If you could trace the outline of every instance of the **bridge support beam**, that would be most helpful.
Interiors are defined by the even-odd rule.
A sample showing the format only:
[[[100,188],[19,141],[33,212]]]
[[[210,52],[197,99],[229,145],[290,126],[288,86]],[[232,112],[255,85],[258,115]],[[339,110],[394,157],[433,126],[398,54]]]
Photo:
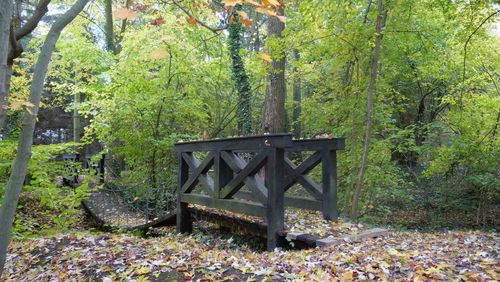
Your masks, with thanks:
[[[177,201],[176,226],[176,231],[180,233],[192,233],[192,219],[191,214],[188,209],[188,203],[181,201],[182,187],[187,182],[189,174],[189,166],[183,158],[182,153],[178,153],[179,168],[178,173]]]
[[[268,186],[268,195],[266,207],[267,237],[267,250],[272,251],[277,247],[284,245],[283,238],[278,233],[284,230],[284,187],[283,183],[284,177],[284,149],[280,148],[272,148],[268,154],[268,158],[265,173],[266,183]]]

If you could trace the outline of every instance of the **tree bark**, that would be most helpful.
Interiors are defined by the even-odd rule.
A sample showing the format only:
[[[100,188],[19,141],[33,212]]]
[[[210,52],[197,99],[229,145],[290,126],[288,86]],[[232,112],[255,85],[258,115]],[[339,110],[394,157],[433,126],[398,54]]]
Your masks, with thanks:
[[[6,187],[6,191],[2,206],[0,208],[0,273],[2,272],[5,264],[9,241],[16,208],[26,174],[29,161],[31,156],[34,130],[46,75],[49,63],[57,41],[62,31],[83,9],[89,0],[77,0],[73,6],[59,18],[56,21],[52,26],[44,42],[34,69],[33,77],[30,92],[29,101],[32,105],[31,109],[24,113],[21,133],[19,138],[16,157],[13,163],[11,174]]]
[[[105,28],[106,46],[108,51],[114,53],[112,54],[116,54],[116,48],[114,40],[113,16],[112,13],[112,0],[104,0],[105,4]]]
[[[9,48],[10,26],[12,14],[12,0],[0,0],[0,135],[2,135],[3,126],[5,122],[7,110],[7,99],[9,91],[9,84],[6,79],[11,76],[8,75],[9,71],[9,67],[7,63]]]
[[[293,101],[292,126],[293,133],[295,138],[301,138],[301,124],[300,120],[301,112],[301,103],[302,97],[301,84],[301,80],[296,68],[294,70],[295,74],[293,80]],[[300,60],[300,55],[297,50],[293,50],[294,60]]]
[[[0,36],[0,45],[7,44],[7,57],[6,61],[7,67],[5,71],[1,66],[4,61],[0,56],[0,135],[4,129],[7,116],[8,99],[10,88],[10,82],[14,60],[22,54],[23,50],[21,40],[35,29],[42,18],[48,11],[48,6],[51,0],[40,0],[30,19],[21,27],[19,27],[19,18],[21,13],[20,8],[20,3],[17,3],[16,8],[17,9],[15,19],[17,20],[12,20],[12,11],[10,12],[9,20],[8,35],[6,39]],[[7,9],[8,5],[10,6],[9,10],[12,10],[11,2],[3,0],[1,7]],[[0,33],[6,32],[3,28],[3,23],[2,26]],[[2,47],[0,47],[0,53],[2,53]]]
[[[286,57],[283,51],[281,54],[276,54],[273,59],[271,69],[268,78],[268,82],[264,104],[263,123],[263,129],[264,133],[279,133],[285,131],[285,102],[286,94],[285,71]],[[269,38],[275,38],[279,39],[282,38],[282,33],[285,27],[284,23],[274,16],[270,16],[267,25]],[[277,10],[279,16],[284,16],[284,10],[282,7]]]
[[[357,219],[359,202],[363,185],[367,165],[370,146],[373,118],[373,113],[374,99],[376,88],[377,72],[379,60],[381,42],[382,38],[382,30],[385,23],[387,12],[383,6],[382,0],[378,0],[378,13],[376,23],[376,32],[374,52],[371,68],[370,80],[368,88],[367,103],[367,122],[362,157],[358,178],[355,188],[354,195],[352,200],[351,215],[350,213],[352,219]]]

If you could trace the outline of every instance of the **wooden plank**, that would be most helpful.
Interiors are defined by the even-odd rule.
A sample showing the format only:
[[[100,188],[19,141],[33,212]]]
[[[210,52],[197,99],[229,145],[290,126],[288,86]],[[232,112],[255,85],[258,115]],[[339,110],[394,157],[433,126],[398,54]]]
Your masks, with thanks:
[[[284,196],[284,203],[286,207],[290,207],[318,211],[322,211],[322,202],[320,201],[308,199],[306,198],[298,197]],[[254,194],[249,192],[244,191],[240,191],[233,196],[236,199],[240,199],[258,202],[259,200]]]
[[[283,134],[263,135],[232,138],[228,138],[208,140],[198,141],[180,142],[175,144],[174,149],[177,152],[208,151],[212,151],[222,149],[227,150],[260,150],[270,148],[287,148],[292,147],[292,134]]]
[[[302,209],[312,210],[317,211],[321,211],[322,209],[322,202],[320,201],[308,199],[307,198],[297,197],[286,196],[284,199],[284,205],[288,207],[292,207]]]
[[[178,177],[177,198],[176,231],[180,233],[192,233],[192,220],[191,215],[187,209],[188,204],[181,201],[182,190],[183,184],[187,181],[189,172],[189,167],[183,158],[181,153],[178,153],[178,160],[179,161],[178,168]]]
[[[215,165],[214,163],[215,169],[215,180],[213,197],[216,198],[220,198],[220,190],[230,182],[234,175],[233,171],[229,165],[225,162],[223,158],[222,159],[221,151],[216,151],[215,158]]]
[[[268,187],[268,198],[266,206],[266,222],[268,227],[267,232],[267,250],[272,251],[277,247],[285,244],[285,240],[278,234],[284,230],[284,172],[284,149],[276,148],[268,152],[268,160],[265,172],[266,183]]]
[[[188,165],[193,171],[189,178],[183,186],[182,189],[183,192],[191,192],[199,181],[201,182],[203,187],[209,195],[213,195],[214,185],[213,179],[206,173],[210,170],[210,168],[214,163],[214,152],[210,152],[201,164],[191,153],[180,153]]]
[[[336,151],[322,150],[322,183],[323,205],[323,215],[325,220],[338,220],[337,195],[337,178],[336,155]]]
[[[234,232],[242,232],[247,235],[251,235],[264,237],[266,236],[267,226],[263,223],[252,221],[246,219],[233,217],[224,213],[215,212],[203,209],[201,209],[194,207],[189,208],[191,213],[196,220],[202,220],[215,223],[222,227],[230,228]]]
[[[316,241],[316,246],[321,247],[325,247],[331,245],[337,245],[341,243],[343,241],[359,241],[368,238],[373,238],[386,236],[389,234],[388,230],[380,228],[376,228],[372,229],[366,230],[358,234],[354,234],[340,238],[328,238],[320,239]]]
[[[258,203],[240,200],[234,199],[215,199],[209,196],[202,195],[196,194],[182,194],[180,197],[180,201],[184,203],[198,204],[204,206],[213,208],[217,208],[239,213],[256,216],[264,217],[264,207],[262,204]]]
[[[328,150],[343,150],[345,147],[345,138],[334,138],[332,139],[313,139],[293,140],[293,146],[289,148],[286,148],[286,151],[320,151],[325,149]]]
[[[220,198],[230,198],[245,184],[244,180],[250,177],[248,176],[253,176],[265,165],[269,150],[263,150],[242,169],[220,192]],[[260,199],[267,199],[267,192],[265,187],[260,186],[256,186],[252,187],[252,184],[256,185],[259,183],[253,181],[249,187],[257,193]],[[231,162],[231,158],[226,159],[224,154],[222,154],[223,158],[230,164]]]

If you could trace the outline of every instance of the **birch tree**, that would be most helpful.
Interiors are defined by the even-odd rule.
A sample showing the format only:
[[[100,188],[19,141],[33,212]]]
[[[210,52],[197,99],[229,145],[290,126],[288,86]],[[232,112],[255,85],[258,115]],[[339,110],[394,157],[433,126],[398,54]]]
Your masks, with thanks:
[[[48,68],[55,45],[62,31],[83,9],[90,0],[77,0],[70,9],[63,14],[52,26],[48,33],[44,42],[34,69],[32,82],[30,90],[29,101],[30,106],[24,113],[21,133],[18,142],[17,153],[12,167],[12,171],[6,187],[6,192],[0,211],[0,271],[3,272],[13,222],[16,208],[26,174],[27,168],[31,155],[35,125],[41,99],[44,83]]]

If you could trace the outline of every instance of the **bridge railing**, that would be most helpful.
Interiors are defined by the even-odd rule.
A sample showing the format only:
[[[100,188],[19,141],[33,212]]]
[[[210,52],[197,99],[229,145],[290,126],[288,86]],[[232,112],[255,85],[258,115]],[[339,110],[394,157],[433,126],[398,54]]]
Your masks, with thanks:
[[[192,219],[187,204],[196,204],[208,207],[222,209],[234,212],[263,217],[267,225],[267,246],[270,251],[278,245],[279,235],[284,229],[284,206],[322,211],[325,219],[334,220],[338,219],[337,197],[336,151],[344,149],[344,138],[293,140],[291,134],[266,135],[176,143],[175,148],[179,158],[177,200],[177,232],[192,232]],[[287,196],[286,191],[295,184],[300,184],[311,196],[311,198]],[[308,151],[313,153],[298,165],[288,158],[286,153],[297,153]],[[321,163],[322,164],[321,175],[321,186],[306,175]],[[194,189],[201,185],[202,190]]]

